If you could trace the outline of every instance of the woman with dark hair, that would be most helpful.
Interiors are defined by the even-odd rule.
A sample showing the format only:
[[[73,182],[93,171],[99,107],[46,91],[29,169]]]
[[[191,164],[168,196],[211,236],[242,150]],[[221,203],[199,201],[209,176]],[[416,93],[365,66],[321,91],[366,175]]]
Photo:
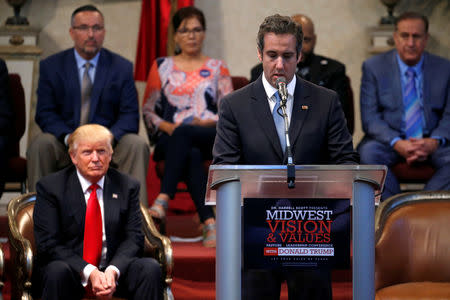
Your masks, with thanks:
[[[144,96],[143,113],[144,120],[151,143],[156,144],[153,157],[155,161],[165,160],[164,173],[161,184],[161,190],[150,210],[153,216],[157,218],[164,218],[168,207],[168,200],[174,197],[178,183],[182,178],[186,183],[190,194],[196,206],[203,228],[204,235],[203,244],[207,247],[215,247],[216,242],[215,217],[212,208],[204,204],[207,176],[203,166],[203,161],[212,158],[212,151],[216,130],[218,101],[233,90],[231,80],[228,69],[223,61],[211,58],[202,53],[202,49],[206,26],[204,15],[200,10],[194,7],[185,7],[178,10],[171,21],[175,32],[174,39],[179,51],[178,55],[158,58],[153,64],[150,71]]]

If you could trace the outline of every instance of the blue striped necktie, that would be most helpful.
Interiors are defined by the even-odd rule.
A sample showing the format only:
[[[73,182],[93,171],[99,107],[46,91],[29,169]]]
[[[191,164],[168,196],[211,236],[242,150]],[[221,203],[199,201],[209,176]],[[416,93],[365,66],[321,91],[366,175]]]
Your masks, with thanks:
[[[276,103],[272,113],[279,138],[281,146],[283,153],[285,152],[286,144],[285,135],[284,122],[284,118],[278,112],[279,107],[280,109],[280,97],[278,91],[275,94],[276,99]],[[281,113],[281,108],[280,111]]]
[[[406,72],[407,81],[404,90],[403,97],[405,112],[405,129],[406,137],[421,138],[423,135],[422,129],[423,127],[423,120],[422,109],[419,97],[417,91],[415,81],[415,72],[412,68],[408,68]]]

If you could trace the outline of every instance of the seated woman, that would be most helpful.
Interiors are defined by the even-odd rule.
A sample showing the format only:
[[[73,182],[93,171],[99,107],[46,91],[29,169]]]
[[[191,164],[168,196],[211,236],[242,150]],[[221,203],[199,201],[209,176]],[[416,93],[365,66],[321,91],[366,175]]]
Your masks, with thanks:
[[[216,242],[215,217],[212,208],[204,205],[207,179],[207,175],[203,167],[203,160],[212,159],[212,149],[216,132],[216,128],[218,101],[233,90],[231,80],[228,69],[223,61],[207,57],[202,53],[202,49],[206,26],[203,13],[195,7],[185,7],[178,10],[172,20],[175,34],[174,39],[179,49],[179,55],[159,58],[153,63],[148,78],[143,107],[143,117],[152,143],[156,143],[153,157],[155,161],[165,160],[164,174],[162,179],[160,192],[150,210],[155,218],[165,218],[169,199],[173,198],[179,181],[184,179],[203,225],[204,238],[203,243],[205,247],[215,247]]]

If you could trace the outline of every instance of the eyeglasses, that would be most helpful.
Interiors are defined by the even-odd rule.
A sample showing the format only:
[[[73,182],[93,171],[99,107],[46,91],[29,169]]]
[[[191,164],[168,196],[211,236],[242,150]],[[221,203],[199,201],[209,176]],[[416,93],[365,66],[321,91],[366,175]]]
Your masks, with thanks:
[[[186,36],[189,35],[191,33],[195,34],[193,35],[199,34],[205,31],[204,30],[204,29],[200,27],[196,27],[192,29],[183,28],[178,30],[177,29],[177,33],[180,33],[178,34]]]
[[[82,25],[80,26],[74,26],[71,28],[84,32],[88,32],[90,29],[95,33],[99,32],[105,29],[103,28],[105,27],[97,25],[91,26],[86,25]]]

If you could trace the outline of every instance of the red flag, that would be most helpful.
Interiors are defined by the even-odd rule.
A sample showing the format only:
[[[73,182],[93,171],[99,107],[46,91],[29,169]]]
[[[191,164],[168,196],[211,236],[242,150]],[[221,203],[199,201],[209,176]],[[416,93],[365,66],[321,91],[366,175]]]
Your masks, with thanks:
[[[193,5],[194,0],[142,0],[141,16],[135,65],[135,80],[142,81],[146,81],[152,62],[158,57],[165,56],[167,55],[167,33],[171,18],[171,6],[176,4],[177,8]]]

